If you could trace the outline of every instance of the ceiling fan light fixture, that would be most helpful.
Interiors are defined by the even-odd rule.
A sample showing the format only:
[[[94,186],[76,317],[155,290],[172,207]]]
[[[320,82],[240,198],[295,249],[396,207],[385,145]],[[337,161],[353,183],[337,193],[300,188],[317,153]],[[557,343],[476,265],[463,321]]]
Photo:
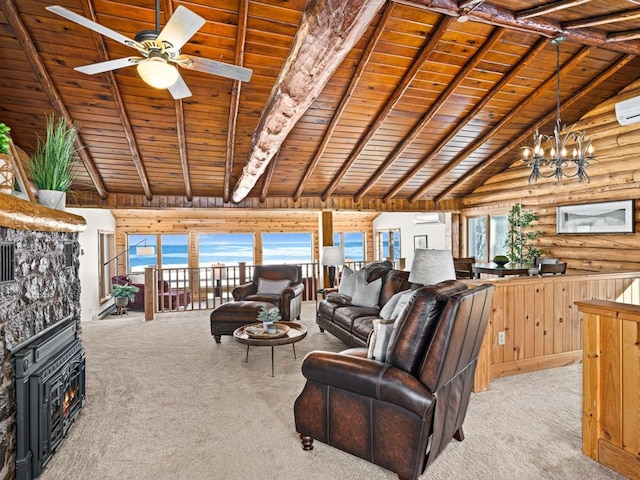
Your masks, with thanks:
[[[159,89],[166,89],[175,84],[179,77],[179,73],[176,67],[167,63],[162,57],[155,57],[151,56],[145,61],[138,63],[137,70],[140,76],[144,82],[153,87]]]

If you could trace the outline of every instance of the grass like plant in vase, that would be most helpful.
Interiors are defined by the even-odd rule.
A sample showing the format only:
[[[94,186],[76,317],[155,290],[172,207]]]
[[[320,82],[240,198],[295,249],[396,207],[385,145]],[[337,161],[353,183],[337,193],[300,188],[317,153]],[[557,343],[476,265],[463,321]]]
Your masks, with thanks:
[[[39,190],[39,202],[49,207],[64,210],[66,199],[66,194],[71,188],[75,175],[75,166],[78,160],[79,149],[78,144],[78,124],[69,122],[63,118],[55,119],[53,115],[46,118],[46,135],[44,139],[38,137],[37,146],[29,164],[29,174]],[[48,191],[60,193],[49,194]],[[52,195],[54,199],[49,199]]]
[[[262,307],[259,312],[257,316],[257,321],[262,322],[265,333],[277,333],[278,331],[277,325],[274,324],[281,320],[281,315],[278,310],[269,308]]]

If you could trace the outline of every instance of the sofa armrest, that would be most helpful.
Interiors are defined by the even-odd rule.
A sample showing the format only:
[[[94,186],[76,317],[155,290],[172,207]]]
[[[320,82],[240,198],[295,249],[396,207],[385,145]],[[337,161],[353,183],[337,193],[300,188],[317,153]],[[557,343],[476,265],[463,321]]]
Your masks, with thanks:
[[[239,301],[243,300],[246,296],[254,294],[257,292],[257,285],[252,282],[249,282],[236,287],[232,290],[232,294],[235,301]]]
[[[304,284],[300,283],[286,288],[282,292],[282,297],[284,301],[290,301],[294,298],[300,296],[304,291]]]
[[[410,374],[388,364],[380,362],[359,356],[321,351],[315,351],[308,354],[305,358],[302,365],[302,373],[308,380],[345,390],[368,397],[392,403],[411,411],[423,418],[433,406],[435,399],[431,392],[417,379]]]

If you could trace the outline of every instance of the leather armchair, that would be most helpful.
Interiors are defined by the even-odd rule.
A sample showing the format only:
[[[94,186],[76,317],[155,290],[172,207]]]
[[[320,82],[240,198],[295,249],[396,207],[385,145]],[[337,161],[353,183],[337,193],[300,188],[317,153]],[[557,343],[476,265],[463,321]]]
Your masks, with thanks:
[[[278,307],[283,321],[293,321],[300,318],[302,302],[302,294],[304,291],[304,285],[302,282],[302,271],[300,266],[296,265],[259,265],[254,267],[253,279],[252,281],[236,287],[233,289],[232,294],[235,301],[259,301],[272,303]],[[270,293],[262,293],[258,292],[258,286],[260,278],[267,280],[290,280],[289,286],[285,288],[280,294]]]
[[[315,439],[397,473],[401,479],[417,479],[452,439],[463,440],[462,426],[470,396],[478,354],[488,321],[494,286],[484,285],[470,289],[460,282],[453,280],[419,289],[396,323],[388,345],[386,363],[368,359],[366,349],[354,348],[338,353],[316,351],[309,353],[303,362],[302,371],[307,381],[294,406],[295,424],[305,450],[311,450]]]

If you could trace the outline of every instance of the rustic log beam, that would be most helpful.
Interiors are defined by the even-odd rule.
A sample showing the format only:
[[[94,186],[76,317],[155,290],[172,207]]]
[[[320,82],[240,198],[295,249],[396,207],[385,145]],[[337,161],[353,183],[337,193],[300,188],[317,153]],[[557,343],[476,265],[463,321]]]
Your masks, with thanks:
[[[117,83],[113,71],[105,72],[107,81],[115,104],[115,110],[119,117],[131,154],[131,158],[136,169],[144,192],[148,199],[152,199],[152,193],[144,165],[142,161],[136,138],[132,127]],[[94,39],[99,55],[101,61],[106,61],[110,59],[102,36],[92,31],[92,35]],[[87,0],[85,8],[85,16],[96,22],[98,22],[92,0]]]
[[[410,85],[421,70],[424,64],[436,48],[440,40],[447,30],[450,24],[454,20],[450,17],[441,17],[410,66],[401,81],[374,120],[357,142],[350,154],[330,183],[328,187],[324,192],[321,197],[323,201],[327,200],[335,190],[364,149],[404,94]]]
[[[484,0],[464,0],[459,3],[458,8],[463,9],[465,9],[484,2]]]
[[[462,178],[448,187],[433,199],[437,203],[444,199],[454,190],[472,179],[489,166],[511,150],[520,146],[529,138],[532,136],[533,132],[553,119],[556,115],[556,108],[550,110],[541,118],[529,127],[521,135],[499,151],[492,155],[490,159],[482,163],[477,165],[472,169]],[[584,87],[576,92],[568,99],[563,102],[564,107],[568,107],[590,93],[590,92],[616,73],[634,58],[634,55],[627,55],[622,57],[603,72],[593,79]]]
[[[259,198],[260,203],[265,203],[273,176],[279,155],[280,151],[278,151],[268,165],[265,172],[262,188],[260,193]]]
[[[410,197],[410,201],[415,201],[419,198],[434,185],[447,175],[476,150],[480,148],[490,139],[494,136],[505,126],[513,120],[527,106],[537,99],[546,90],[556,82],[556,72],[546,79],[539,87],[520,103],[499,122],[479,139],[464,149],[444,167],[438,171],[435,175],[430,178]],[[561,76],[567,73],[593,51],[593,47],[582,47],[580,51],[577,53],[561,67],[560,72]]]
[[[252,146],[241,176],[236,184],[232,196],[232,201],[238,203],[247,196],[273,156],[279,149],[287,135],[317,97],[349,51],[362,36],[385,0],[361,0],[345,2],[341,0],[318,0],[307,3],[301,22],[289,55],[273,88],[252,139]]]
[[[623,42],[632,40],[636,40],[640,38],[640,30],[632,30],[628,31],[611,33],[607,35],[607,42]]]
[[[542,38],[534,45],[520,61],[505,74],[501,80],[494,85],[491,89],[469,112],[461,121],[457,122],[455,126],[438,144],[438,145],[413,167],[411,171],[388,192],[382,200],[386,202],[393,197],[416,175],[440,153],[453,138],[480,112],[482,108],[512,80],[520,71],[524,67],[530,65],[537,56],[548,44],[550,40]]]
[[[584,28],[579,29],[565,30],[560,23],[539,17],[524,19],[516,19],[514,11],[488,4],[483,3],[474,9],[470,16],[472,20],[497,26],[501,26],[510,29],[515,29],[548,37],[553,38],[560,34],[564,35],[568,41],[582,45],[599,47],[608,50],[626,54],[640,55],[640,42],[606,42],[607,35],[604,31]],[[455,17],[461,15],[461,10],[454,0],[396,0],[399,3],[436,12]]]
[[[227,203],[230,198],[234,159],[235,157],[235,142],[237,126],[237,120],[240,107],[240,98],[242,83],[238,80],[234,80],[232,88],[229,109],[229,116],[227,122],[227,129],[226,152],[225,171],[223,183],[223,197]],[[241,0],[239,4],[238,19],[238,23],[236,31],[236,37],[234,61],[235,65],[243,66],[247,31],[249,0]]]
[[[394,149],[391,153],[376,170],[354,197],[356,201],[362,199],[366,194],[421,133],[433,119],[455,90],[465,79],[470,72],[482,61],[484,57],[495,45],[502,37],[506,31],[500,28],[496,28],[490,35],[483,44],[467,62],[454,78],[445,88],[416,125],[411,130]]]
[[[338,124],[364,73],[373,52],[378,44],[380,38],[384,32],[390,17],[395,3],[389,0],[386,4],[376,28],[363,53],[358,64],[347,89],[333,115],[330,123],[324,134],[322,139],[295,192],[293,198],[297,201],[301,196],[305,186],[318,164]]]
[[[83,217],[66,212],[49,208],[36,203],[21,199],[8,194],[0,193],[0,226],[20,230],[55,232],[80,232],[86,230],[86,222]]]
[[[40,82],[58,116],[64,118],[69,124],[73,123],[73,119],[69,113],[46,68],[43,61],[38,52],[29,33],[20,16],[12,0],[0,0],[1,5],[9,23],[25,54]],[[76,142],[76,146],[79,150],[79,155],[97,191],[102,198],[106,198],[108,194],[98,170],[81,140],[80,135]]]
[[[612,14],[596,16],[588,18],[562,23],[562,28],[570,30],[572,29],[583,28],[632,20],[640,18],[640,9],[635,9]]]
[[[525,19],[540,16],[576,6],[579,5],[590,2],[592,0],[560,0],[555,2],[554,2],[518,12],[515,14],[516,19]]]

